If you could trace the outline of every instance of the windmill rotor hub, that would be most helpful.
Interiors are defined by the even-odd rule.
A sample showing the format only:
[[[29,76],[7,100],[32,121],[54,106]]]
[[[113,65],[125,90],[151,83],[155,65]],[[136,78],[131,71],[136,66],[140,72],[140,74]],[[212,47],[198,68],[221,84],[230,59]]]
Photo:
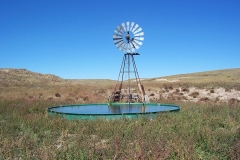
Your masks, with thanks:
[[[130,35],[128,34],[127,33],[125,37],[128,42],[129,42],[130,38]]]

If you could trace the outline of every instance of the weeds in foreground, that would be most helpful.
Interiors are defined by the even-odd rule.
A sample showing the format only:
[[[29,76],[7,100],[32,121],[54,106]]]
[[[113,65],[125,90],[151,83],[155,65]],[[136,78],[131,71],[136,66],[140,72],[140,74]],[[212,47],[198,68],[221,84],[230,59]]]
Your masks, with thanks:
[[[54,116],[50,117],[46,111],[47,107],[58,105],[55,101],[30,101],[18,100],[14,101],[0,100],[0,159],[16,158],[31,159],[129,159],[240,159],[240,107],[237,105],[219,105],[207,103],[202,103],[198,104],[194,103],[179,102],[183,109],[178,113],[162,113],[152,120],[143,117],[138,119],[105,120],[101,119],[94,121],[89,121],[85,120],[81,121],[74,120],[70,121]]]

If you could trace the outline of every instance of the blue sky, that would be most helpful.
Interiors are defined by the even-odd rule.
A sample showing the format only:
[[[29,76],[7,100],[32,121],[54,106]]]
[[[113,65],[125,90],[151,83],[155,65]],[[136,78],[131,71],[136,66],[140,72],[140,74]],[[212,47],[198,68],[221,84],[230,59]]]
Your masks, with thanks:
[[[117,79],[123,57],[123,53],[116,48],[113,42],[112,37],[113,33],[117,26],[123,22],[135,22],[141,26],[144,32],[144,43],[138,51],[141,55],[134,58],[141,78],[149,78],[179,74],[233,68],[239,68],[240,52],[240,0],[148,0],[124,0],[120,1],[112,0],[12,0],[0,0],[0,68],[24,68],[36,72],[47,74],[54,74],[63,78],[70,79]]]

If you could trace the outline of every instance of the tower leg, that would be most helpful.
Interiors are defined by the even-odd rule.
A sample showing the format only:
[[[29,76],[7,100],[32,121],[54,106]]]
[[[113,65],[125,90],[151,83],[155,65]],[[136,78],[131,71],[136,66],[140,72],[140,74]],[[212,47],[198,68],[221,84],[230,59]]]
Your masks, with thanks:
[[[123,58],[119,74],[117,83],[116,84],[114,88],[114,90],[112,94],[110,99],[112,99],[110,100],[114,102],[118,102],[120,101],[122,96],[121,97],[121,93],[122,87],[123,79],[125,64],[126,57],[124,54]],[[120,75],[121,77],[121,82],[120,79]],[[122,77],[121,75],[122,73]]]
[[[131,63],[132,61],[134,76],[135,74],[136,85],[141,95],[141,99],[143,103],[148,102],[148,97],[146,96],[144,88],[140,80],[137,69],[134,59],[134,55],[140,55],[137,53],[127,53],[125,54],[124,54],[117,82],[114,88],[114,90],[111,96],[111,101],[115,102],[119,102],[125,99],[125,102],[132,103],[130,102],[138,101],[139,95],[138,95],[131,93],[131,71],[132,73],[130,66],[131,68]],[[125,81],[124,83],[124,73],[128,73],[127,74],[128,81]],[[124,89],[123,82],[125,85],[126,89],[122,91],[123,87]],[[120,79],[121,77],[121,81]],[[128,69],[125,69],[126,68]]]

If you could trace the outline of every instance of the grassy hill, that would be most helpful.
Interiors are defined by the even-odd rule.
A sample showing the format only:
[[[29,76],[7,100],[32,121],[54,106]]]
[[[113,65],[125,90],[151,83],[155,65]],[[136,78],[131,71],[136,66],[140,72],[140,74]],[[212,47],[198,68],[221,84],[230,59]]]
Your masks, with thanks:
[[[29,71],[25,69],[0,68],[0,86],[6,85],[9,86],[17,86],[33,84],[39,84],[43,83],[46,85],[50,85],[56,83],[61,83],[65,82],[69,83],[88,84],[94,85],[98,83],[102,84],[107,83],[114,80],[104,79],[64,79],[52,74],[43,74]],[[235,68],[237,69],[229,69],[209,71],[184,74],[174,75],[162,77],[151,78],[151,77],[144,79],[145,82],[151,83],[155,81],[164,83],[168,82],[189,83],[195,84],[214,83],[228,83],[232,84],[235,83],[236,85],[240,85],[240,68]]]
[[[73,79],[75,80],[68,79],[64,79],[54,75],[48,74],[43,74],[29,71],[25,69],[0,69],[0,91],[0,98],[25,98],[29,99],[35,98],[50,99],[54,99],[64,101],[71,101],[77,103],[82,103],[85,101],[82,99],[88,99],[88,102],[106,102],[107,98],[111,93],[117,81],[106,79]],[[151,78],[143,79],[142,83],[145,87],[147,94],[152,94],[158,95],[162,92],[161,88],[184,88],[195,87],[203,89],[206,88],[210,89],[213,88],[218,88],[222,87],[228,90],[234,89],[236,90],[240,90],[240,68],[235,69],[231,69],[219,70],[195,73],[175,75],[163,77]],[[59,94],[62,96],[55,96]],[[154,97],[157,99],[159,97]]]
[[[4,68],[0,68],[0,78],[1,76],[0,82],[0,86],[7,86],[5,87],[14,86],[30,86],[38,84],[38,85],[42,84],[46,85],[50,85],[58,82],[62,82],[65,81],[61,78],[57,76],[50,74],[42,74],[34,72],[29,71],[25,69],[18,69]]]
[[[218,70],[202,72],[193,73],[176,75],[164,77],[170,80],[178,80],[182,82],[195,83],[201,83],[218,82],[232,83],[236,83],[240,84],[240,68],[236,68],[238,69],[232,69]]]
[[[174,75],[170,76],[154,78],[147,79],[145,80],[149,83],[156,84],[164,84],[169,83],[173,85],[180,85],[195,86],[200,88],[209,87],[223,87],[228,89],[232,89],[234,88],[240,90],[240,68],[235,68],[237,69],[230,69],[218,70],[210,71],[200,72],[185,74]]]

